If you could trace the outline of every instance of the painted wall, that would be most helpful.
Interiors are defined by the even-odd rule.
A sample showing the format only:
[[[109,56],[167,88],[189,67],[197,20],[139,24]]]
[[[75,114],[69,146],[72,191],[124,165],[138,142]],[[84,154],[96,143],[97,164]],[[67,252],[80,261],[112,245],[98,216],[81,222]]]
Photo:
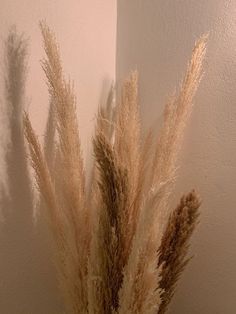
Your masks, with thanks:
[[[236,252],[235,248],[236,238],[236,201],[235,197],[236,185],[236,91],[235,87],[236,77],[236,1],[220,0],[181,0],[177,1],[165,0],[151,0],[147,1],[137,0],[128,1],[124,0],[118,0],[117,53],[116,68],[119,82],[132,69],[137,68],[140,75],[140,102],[144,127],[152,125],[156,127],[161,121],[161,114],[165,101],[182,77],[195,40],[203,33],[210,32],[207,56],[205,64],[205,75],[195,100],[195,106],[191,120],[186,133],[184,145],[180,161],[180,167],[176,193],[173,198],[173,205],[183,193],[194,187],[200,192],[203,199],[201,222],[193,238],[191,252],[195,256],[182,278],[172,305],[170,313],[175,314],[234,314],[236,310],[235,286],[236,278]]]
[[[3,43],[12,24],[16,24],[18,32],[24,32],[26,37],[29,38],[28,79],[26,85],[26,107],[29,111],[34,126],[42,141],[48,110],[48,95],[44,77],[39,61],[43,56],[42,42],[38,24],[39,20],[45,19],[55,32],[60,43],[65,72],[74,80],[76,92],[78,96],[78,112],[83,149],[86,156],[90,151],[90,143],[94,122],[94,117],[99,103],[103,102],[111,81],[115,78],[116,0],[69,0],[65,1],[55,0],[42,0],[38,1],[26,0],[17,1],[13,0],[0,0],[0,38],[1,82],[0,86],[1,94],[1,116],[0,121],[4,122],[3,116],[5,111],[5,107],[3,80],[4,76]],[[54,314],[58,314],[64,312],[56,286],[55,273],[51,260],[50,251],[48,240],[32,222],[32,202],[29,181],[26,172],[25,156],[22,144],[22,137],[17,127],[19,119],[10,121],[12,136],[13,147],[9,148],[7,158],[7,168],[3,168],[3,145],[6,141],[7,130],[5,125],[0,124],[0,148],[1,180],[4,184],[3,173],[8,172],[9,186],[8,196],[1,191],[1,207],[3,211],[2,215],[4,220],[1,226],[0,237],[0,312],[6,314]]]

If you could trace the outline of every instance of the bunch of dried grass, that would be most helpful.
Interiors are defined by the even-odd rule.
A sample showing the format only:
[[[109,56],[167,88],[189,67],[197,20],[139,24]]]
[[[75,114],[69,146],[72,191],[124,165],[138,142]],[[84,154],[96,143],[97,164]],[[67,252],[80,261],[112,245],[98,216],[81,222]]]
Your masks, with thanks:
[[[184,79],[179,90],[166,106],[164,123],[155,147],[152,132],[148,133],[144,141],[141,141],[139,109],[137,100],[138,82],[137,72],[133,72],[124,84],[121,99],[115,113],[108,108],[99,110],[94,141],[95,164],[91,183],[86,191],[85,178],[76,111],[76,100],[71,82],[65,80],[61,64],[59,49],[54,35],[45,23],[40,23],[46,57],[41,63],[47,78],[53,117],[58,138],[54,146],[56,155],[52,162],[47,159],[47,151],[44,154],[26,113],[24,119],[24,130],[38,187],[47,205],[49,220],[55,244],[59,280],[70,313],[121,313],[163,313],[173,293],[173,288],[186,263],[187,242],[196,224],[198,201],[193,193],[182,199],[180,206],[171,214],[163,237],[163,231],[167,221],[169,196],[172,190],[175,179],[176,161],[186,123],[191,111],[193,98],[202,75],[202,64],[205,52],[206,37],[201,37],[196,44]]]

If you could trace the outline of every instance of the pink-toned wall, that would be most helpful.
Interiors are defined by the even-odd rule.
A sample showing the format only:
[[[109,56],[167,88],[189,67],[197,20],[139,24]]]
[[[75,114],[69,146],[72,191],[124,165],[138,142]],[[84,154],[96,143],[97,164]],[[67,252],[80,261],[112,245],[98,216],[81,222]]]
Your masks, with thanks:
[[[0,0],[0,42],[1,104],[0,121],[3,122],[4,109],[3,84],[4,71],[3,58],[3,46],[2,41],[8,36],[8,31],[12,24],[16,25],[18,32],[24,32],[29,41],[28,79],[26,85],[26,107],[29,111],[34,126],[42,141],[48,110],[48,95],[44,77],[39,61],[43,56],[42,41],[38,24],[40,19],[45,19],[55,32],[60,43],[64,68],[69,77],[74,80],[76,93],[78,97],[78,112],[83,150],[86,157],[90,152],[90,146],[94,123],[94,117],[99,103],[103,102],[112,81],[115,77],[116,16],[116,0],[110,0],[18,0]],[[1,195],[1,208],[4,218],[0,230],[0,312],[4,314],[59,314],[63,312],[59,294],[56,286],[55,273],[51,260],[47,239],[41,238],[37,228],[34,228],[32,221],[32,211],[29,190],[25,187],[28,183],[26,179],[25,166],[20,145],[21,138],[16,134],[14,141],[14,148],[9,151],[8,166],[10,190],[10,195]],[[1,181],[5,182],[2,176],[5,172],[3,159],[4,151],[2,147],[7,131],[1,122],[0,129],[0,165]]]
[[[180,164],[179,176],[173,203],[184,193],[194,187],[200,192],[203,199],[201,222],[192,240],[191,254],[195,255],[183,276],[169,313],[176,314],[236,314],[235,284],[236,280],[236,157],[236,7],[236,1],[222,0],[181,0],[177,1],[165,0],[151,0],[147,1],[137,0],[128,1],[124,0],[118,0],[117,53],[116,65],[118,81],[124,77],[130,69],[137,68],[140,75],[140,102],[144,126],[150,125],[157,126],[161,120],[161,114],[165,100],[181,79],[195,40],[203,33],[210,32],[207,56],[205,64],[205,75],[195,100],[195,106],[190,123],[187,129]]]

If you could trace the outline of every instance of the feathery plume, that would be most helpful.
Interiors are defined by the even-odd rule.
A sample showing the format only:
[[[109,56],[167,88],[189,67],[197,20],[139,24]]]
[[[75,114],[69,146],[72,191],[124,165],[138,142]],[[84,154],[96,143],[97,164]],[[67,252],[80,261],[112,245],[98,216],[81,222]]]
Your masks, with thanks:
[[[42,66],[47,77],[48,81],[49,90],[55,109],[56,114],[57,130],[59,137],[59,159],[61,162],[61,180],[63,180],[61,192],[64,198],[66,209],[69,213],[67,215],[74,233],[76,248],[78,252],[78,271],[81,272],[81,287],[82,301],[85,309],[87,305],[87,293],[86,291],[88,250],[90,238],[89,230],[90,228],[88,211],[85,207],[85,181],[78,126],[76,111],[76,99],[74,94],[73,87],[70,81],[66,81],[63,75],[59,48],[54,35],[47,26],[46,24],[42,23],[40,25],[44,43],[44,47],[47,58],[42,61]]]
[[[96,263],[96,265],[91,265],[91,272],[98,271],[90,276],[94,278],[94,285],[97,286],[93,297],[92,306],[97,306],[90,311],[92,313],[110,313],[118,308],[118,292],[122,282],[123,274],[123,250],[125,238],[121,222],[124,218],[123,216],[127,198],[127,173],[120,164],[116,155],[110,144],[106,138],[102,133],[97,133],[94,142],[94,148],[95,156],[100,176],[98,182],[101,198],[97,233],[95,234],[97,247],[91,248],[91,255],[96,252],[97,259],[93,261],[93,256],[91,256],[91,261]],[[102,300],[103,304],[98,304]],[[99,312],[96,308],[100,308]]]
[[[161,268],[159,286],[162,290],[161,295],[161,304],[159,308],[158,314],[164,314],[166,311],[175,291],[178,280],[190,260],[187,256],[189,245],[189,241],[198,222],[199,212],[199,208],[201,203],[199,198],[194,190],[187,195],[181,198],[180,203],[170,215],[165,232],[164,232],[160,247],[158,251],[158,267]]]
[[[202,76],[202,65],[206,50],[207,35],[203,35],[196,43],[192,53],[192,56],[178,94],[174,94],[169,100],[165,108],[164,117],[164,124],[157,142],[156,150],[153,162],[153,167],[152,171],[153,175],[152,180],[153,185],[157,180],[161,181],[169,176],[174,176],[176,168],[176,161],[181,145],[184,130],[188,119],[191,113],[193,104],[193,98],[198,87]]]
[[[119,157],[120,161],[127,170],[127,175],[129,179],[129,184],[128,189],[129,189],[125,219],[122,222],[123,228],[126,228],[126,240],[125,247],[123,248],[126,258],[125,263],[127,260],[135,229],[137,220],[136,218],[139,213],[138,205],[141,203],[137,199],[141,197],[142,193],[137,193],[140,187],[138,184],[138,180],[140,172],[140,156],[141,152],[140,131],[140,122],[138,100],[138,75],[137,71],[133,71],[123,85],[122,90],[121,100],[118,106],[115,122],[115,136],[114,149]]]
[[[64,78],[62,68],[59,48],[54,35],[50,30],[46,24],[42,23],[40,25],[44,43],[44,47],[47,58],[42,61],[42,66],[48,80],[49,93],[50,93],[56,113],[56,124],[59,137],[59,151],[63,172],[62,177],[65,179],[63,189],[64,193],[63,193],[68,205],[70,204],[71,217],[72,219],[71,224],[74,225],[74,232],[78,240],[79,238],[79,233],[82,234],[81,226],[85,227],[81,222],[83,218],[85,210],[84,206],[85,186],[85,182],[82,155],[81,154],[79,133],[76,112],[76,100],[74,94],[73,87],[70,81],[68,83]],[[80,219],[77,218],[77,213]]]
[[[65,296],[68,300],[69,308],[73,308],[76,314],[80,308],[77,300],[78,296],[76,292],[78,290],[77,286],[80,282],[75,281],[75,276],[78,269],[74,269],[76,257],[74,253],[73,242],[69,240],[67,223],[59,204],[58,205],[57,196],[55,190],[46,161],[43,155],[42,149],[40,144],[31,125],[28,115],[25,113],[23,120],[24,131],[26,140],[27,140],[30,154],[32,168],[34,169],[37,185],[46,204],[47,203],[49,223],[51,227],[52,233],[54,239],[56,256],[55,262],[58,272],[59,282],[64,292]]]
[[[68,307],[74,313],[86,313],[87,309],[87,264],[90,236],[88,216],[85,206],[85,183],[83,167],[83,162],[80,149],[80,143],[76,112],[76,103],[72,85],[64,79],[61,63],[59,49],[54,35],[44,22],[40,24],[43,37],[46,57],[42,62],[42,66],[46,75],[48,82],[49,93],[55,114],[56,129],[58,134],[59,140],[57,147],[57,158],[56,165],[60,174],[52,178],[46,161],[36,137],[31,126],[28,116],[26,114],[24,119],[25,131],[25,135],[28,142],[32,163],[39,188],[46,202],[50,215],[50,222],[55,241],[58,247],[59,271],[58,269],[59,280],[68,302]]]

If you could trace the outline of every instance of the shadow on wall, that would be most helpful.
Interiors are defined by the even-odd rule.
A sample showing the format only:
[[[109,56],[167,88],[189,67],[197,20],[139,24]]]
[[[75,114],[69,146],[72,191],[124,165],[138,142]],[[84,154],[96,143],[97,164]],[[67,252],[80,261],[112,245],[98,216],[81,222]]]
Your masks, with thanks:
[[[26,75],[27,43],[23,36],[19,36],[14,28],[12,28],[5,42],[5,82],[5,100],[8,113],[8,121],[10,136],[10,145],[6,154],[7,173],[8,177],[9,193],[2,192],[1,199],[1,208],[4,217],[4,221],[0,226],[0,312],[7,314],[26,313],[39,314],[43,314],[63,313],[57,292],[54,268],[51,261],[49,234],[41,217],[35,226],[33,219],[33,199],[32,186],[27,166],[26,154],[21,121],[25,103],[24,90]],[[48,136],[48,139],[53,139],[53,137]],[[45,144],[50,146],[50,142]]]

